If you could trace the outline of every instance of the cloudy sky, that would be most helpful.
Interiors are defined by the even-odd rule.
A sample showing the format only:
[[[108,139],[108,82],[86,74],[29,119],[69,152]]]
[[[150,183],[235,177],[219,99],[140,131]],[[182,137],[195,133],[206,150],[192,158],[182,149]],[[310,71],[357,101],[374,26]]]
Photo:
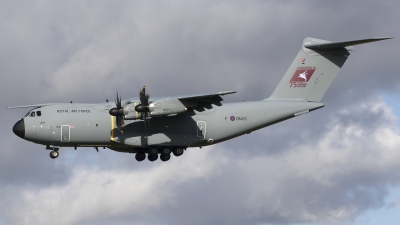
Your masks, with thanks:
[[[2,127],[0,138],[2,145],[0,153],[0,224],[261,224],[397,224],[400,219],[400,108],[399,41],[400,1],[393,1],[287,1],[233,0],[177,1],[46,1],[0,0],[0,77]],[[334,41],[386,36],[396,39],[357,46],[322,100],[327,105],[319,110],[211,147],[190,149],[182,156],[165,163],[144,161],[138,164],[133,155],[104,150],[62,148],[58,159],[52,161],[44,147],[23,140],[12,134],[12,125],[26,113],[26,109],[6,110],[7,106],[53,102],[103,102],[107,99],[114,99],[117,90],[125,97],[136,97],[141,86],[146,85],[151,96],[169,96],[235,90],[239,93],[225,97],[225,102],[262,100],[270,95],[297,53],[304,38],[309,36]]]

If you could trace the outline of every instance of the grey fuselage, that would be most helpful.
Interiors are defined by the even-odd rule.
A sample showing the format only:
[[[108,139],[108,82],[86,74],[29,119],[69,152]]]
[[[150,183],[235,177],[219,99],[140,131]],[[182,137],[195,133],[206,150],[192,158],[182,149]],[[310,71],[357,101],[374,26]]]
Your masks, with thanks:
[[[62,147],[106,147],[118,151],[132,153],[152,147],[201,147],[221,142],[308,112],[323,107],[323,103],[306,101],[301,99],[283,100],[272,100],[268,99],[263,101],[228,103],[218,106],[212,105],[212,108],[197,111],[192,109],[177,115],[150,118],[147,123],[143,120],[124,120],[123,133],[116,128],[115,117],[110,115],[108,111],[116,105],[109,102],[97,104],[61,104],[45,106],[33,109],[22,119],[24,130],[24,139],[32,142],[49,146]],[[33,111],[35,115],[31,117]]]

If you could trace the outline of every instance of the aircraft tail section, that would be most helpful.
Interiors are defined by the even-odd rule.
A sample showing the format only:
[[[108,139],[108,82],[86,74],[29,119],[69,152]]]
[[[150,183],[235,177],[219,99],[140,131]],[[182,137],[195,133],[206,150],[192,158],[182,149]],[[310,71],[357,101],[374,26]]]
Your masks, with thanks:
[[[350,54],[350,51],[355,49],[351,46],[360,44],[383,40],[391,38],[377,38],[340,42],[331,42],[324,40],[309,37],[304,39],[300,50],[296,57],[269,99],[283,98],[287,99],[296,98],[301,98],[310,101],[319,102],[329,87]]]

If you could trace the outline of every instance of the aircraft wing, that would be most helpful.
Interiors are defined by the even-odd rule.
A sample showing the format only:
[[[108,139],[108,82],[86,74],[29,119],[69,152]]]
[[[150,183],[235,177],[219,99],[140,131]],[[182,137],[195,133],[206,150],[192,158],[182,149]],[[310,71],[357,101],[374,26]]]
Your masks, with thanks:
[[[192,107],[190,108],[199,107],[203,107],[208,108],[213,104],[217,105],[218,106],[222,106],[221,101],[223,101],[222,96],[235,93],[238,91],[224,91],[226,92],[222,92],[207,94],[192,95],[182,96],[178,97],[178,101],[179,100],[187,107]]]
[[[8,107],[8,109],[24,108],[34,108],[46,106],[53,105],[58,105],[67,104],[65,103],[44,103],[46,104],[42,104],[30,105],[18,106]]]

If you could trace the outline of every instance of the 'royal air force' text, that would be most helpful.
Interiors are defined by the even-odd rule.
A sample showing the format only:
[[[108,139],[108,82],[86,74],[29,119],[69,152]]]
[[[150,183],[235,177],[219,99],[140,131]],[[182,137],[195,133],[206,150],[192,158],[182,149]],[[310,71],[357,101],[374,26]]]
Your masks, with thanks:
[[[90,110],[57,110],[57,113],[91,113]]]

